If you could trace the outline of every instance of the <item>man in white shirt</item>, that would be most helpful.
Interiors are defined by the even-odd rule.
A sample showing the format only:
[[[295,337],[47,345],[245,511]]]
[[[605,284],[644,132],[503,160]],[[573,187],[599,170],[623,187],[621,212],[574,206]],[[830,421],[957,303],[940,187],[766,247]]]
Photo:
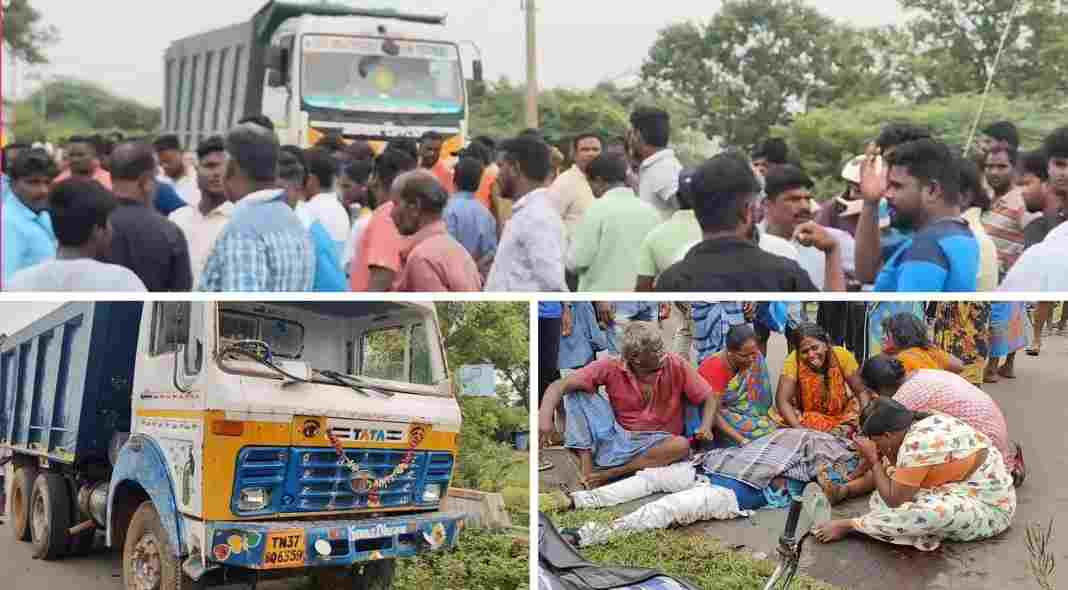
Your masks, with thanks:
[[[550,149],[545,143],[534,137],[521,136],[506,142],[501,146],[499,163],[500,175],[498,179],[502,198],[515,202],[512,218],[505,229],[485,287],[489,292],[566,292],[564,226],[562,219],[551,204],[545,187],[552,171]]]
[[[795,166],[789,164],[772,167],[765,178],[765,219],[759,226],[762,238],[778,238],[788,243],[797,252],[794,257],[821,291],[827,289],[828,284],[826,280],[827,258],[829,254],[815,247],[801,244],[795,237],[798,228],[812,220],[814,215],[813,211],[811,190],[814,184],[806,174]],[[825,227],[821,228],[829,233],[838,241],[842,251],[840,255],[843,263],[851,258],[855,249],[853,239],[846,232]],[[841,285],[846,282],[842,276]]]
[[[226,197],[224,182],[228,159],[223,138],[216,135],[203,141],[198,147],[197,181],[201,199],[197,205],[177,209],[168,218],[179,227],[185,235],[188,245],[195,289],[199,287],[202,272],[219,236],[231,218],[234,206]]]
[[[639,170],[639,197],[658,211],[663,221],[668,221],[679,208],[676,196],[678,189],[678,180],[683,168],[673,150],[667,148],[670,138],[670,114],[660,109],[642,107],[638,109],[632,114],[630,119],[632,127],[627,136],[628,151],[632,159],[641,163]]]
[[[319,221],[327,232],[334,243],[338,260],[344,259],[344,248],[351,230],[351,224],[349,215],[336,193],[332,192],[338,169],[337,162],[329,152],[321,148],[313,148],[305,151],[305,160],[308,172],[305,188],[305,195],[312,195],[305,201],[299,204],[296,211],[299,216],[312,222]]]
[[[1004,292],[1031,293],[1061,293],[1068,292],[1068,267],[1065,263],[1065,257],[1068,252],[1068,223],[1063,223],[1048,234],[1044,241],[1027,249],[1017,261],[999,289]]]
[[[110,250],[112,231],[108,218],[117,206],[116,200],[107,189],[92,180],[70,179],[56,186],[50,196],[50,208],[52,224],[59,243],[56,258],[15,273],[6,286],[6,291],[31,292],[68,292],[72,291],[123,292],[147,292],[144,283],[130,270],[121,266],[99,262]]]
[[[153,145],[164,174],[161,180],[173,185],[181,198],[191,207],[196,207],[199,203],[201,196],[194,168],[187,165],[177,135],[165,135],[156,139]]]

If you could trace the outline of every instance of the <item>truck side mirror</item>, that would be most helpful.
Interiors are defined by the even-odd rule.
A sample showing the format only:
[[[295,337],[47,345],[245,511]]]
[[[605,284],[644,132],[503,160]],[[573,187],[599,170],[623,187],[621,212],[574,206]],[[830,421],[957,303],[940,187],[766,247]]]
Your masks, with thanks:
[[[283,86],[287,83],[289,75],[289,59],[290,53],[289,49],[284,47],[271,46],[266,48],[265,65],[268,71],[268,84],[272,87],[279,87]]]
[[[286,81],[281,71],[271,69],[267,71],[267,82],[269,87],[274,88],[278,88],[286,86]]]

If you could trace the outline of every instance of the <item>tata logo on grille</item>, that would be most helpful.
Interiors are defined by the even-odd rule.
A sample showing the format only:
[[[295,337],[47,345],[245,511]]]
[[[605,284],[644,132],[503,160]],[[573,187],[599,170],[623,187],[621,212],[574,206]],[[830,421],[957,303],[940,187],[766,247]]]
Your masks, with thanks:
[[[408,441],[408,430],[407,425],[401,428],[392,425],[350,421],[331,420],[328,425],[332,433],[339,439],[343,441],[381,443],[404,443]]]

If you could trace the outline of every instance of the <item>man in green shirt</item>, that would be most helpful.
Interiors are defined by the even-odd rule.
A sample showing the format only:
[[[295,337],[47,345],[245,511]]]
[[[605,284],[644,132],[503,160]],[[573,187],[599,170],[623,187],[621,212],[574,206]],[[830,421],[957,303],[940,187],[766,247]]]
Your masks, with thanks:
[[[691,185],[695,169],[686,169],[680,174],[677,198],[680,208],[671,218],[651,231],[642,243],[638,260],[638,272],[636,292],[654,292],[656,279],[661,273],[679,261],[680,254],[686,254],[683,250],[686,246],[696,244],[702,240],[703,234],[694,212]]]
[[[632,291],[637,279],[639,249],[646,235],[662,221],[656,210],[638,199],[634,191],[626,186],[627,163],[621,156],[614,154],[602,154],[589,165],[587,176],[596,201],[588,210],[576,230],[567,255],[567,269],[579,276],[579,292],[607,293]]]

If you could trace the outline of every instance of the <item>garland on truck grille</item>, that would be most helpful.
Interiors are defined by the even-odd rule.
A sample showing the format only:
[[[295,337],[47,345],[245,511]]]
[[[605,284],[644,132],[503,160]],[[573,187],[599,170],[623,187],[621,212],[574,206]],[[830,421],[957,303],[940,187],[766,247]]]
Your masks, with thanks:
[[[431,428],[427,425],[417,424],[412,426],[409,436],[410,440],[409,447],[401,461],[387,477],[376,479],[370,476],[370,472],[363,470],[360,464],[348,457],[341,442],[331,430],[326,430],[326,437],[333,447],[338,457],[339,464],[345,467],[355,476],[362,473],[367,473],[369,503],[378,505],[380,498],[380,491],[390,486],[399,477],[409,470],[414,460],[415,452],[426,436],[426,432]]]

